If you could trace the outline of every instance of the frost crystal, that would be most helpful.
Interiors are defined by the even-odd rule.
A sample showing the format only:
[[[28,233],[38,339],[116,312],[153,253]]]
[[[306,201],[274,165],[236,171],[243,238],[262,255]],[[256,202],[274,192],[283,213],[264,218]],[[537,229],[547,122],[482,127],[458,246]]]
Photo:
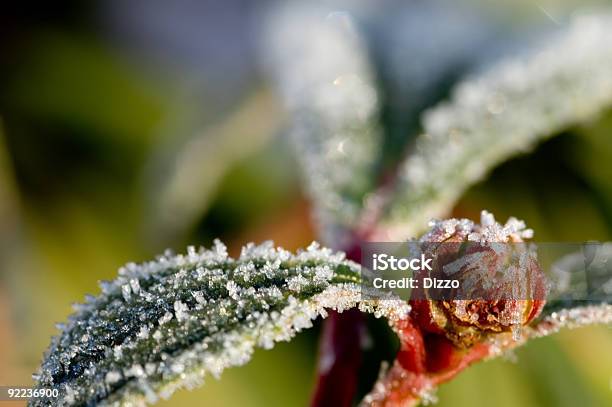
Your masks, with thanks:
[[[323,229],[324,239],[339,244],[340,232],[356,224],[365,194],[372,189],[375,176],[374,167],[378,159],[382,134],[377,124],[378,104],[374,75],[367,57],[367,51],[349,14],[336,12],[332,14],[315,7],[293,5],[273,18],[269,35],[270,69],[287,106],[292,115],[292,135],[309,190],[315,204],[315,214],[320,224],[331,229]]]
[[[404,164],[395,189],[389,196],[389,203],[378,237],[384,240],[398,240],[412,236],[422,230],[428,218],[439,216],[448,210],[464,189],[484,176],[488,170],[508,157],[529,150],[540,140],[551,136],[569,126],[588,120],[612,104],[612,53],[606,51],[612,41],[612,15],[578,16],[567,31],[531,56],[503,62],[483,75],[459,84],[455,89],[451,101],[440,105],[425,113],[422,119],[424,132],[418,139],[412,153]],[[521,228],[520,224],[506,226]]]
[[[533,230],[526,228],[525,222],[511,216],[503,226],[496,221],[494,215],[484,209],[481,213],[480,224],[476,224],[468,219],[461,219],[433,220],[429,222],[430,230],[421,237],[418,241],[425,242],[430,242],[432,241],[441,242],[446,240],[453,236],[467,241],[483,243],[492,242],[519,242],[525,239],[529,239],[533,237]],[[446,270],[451,274],[453,265],[449,264]],[[460,267],[460,264],[456,264],[455,267]]]
[[[111,371],[106,374],[105,381],[107,384],[111,385],[117,382],[121,379],[121,375],[120,373],[115,371]]]
[[[244,247],[238,259],[230,258],[224,245],[217,241],[212,250],[190,248],[186,255],[165,254],[150,262],[123,267],[114,281],[102,283],[102,294],[89,298],[69,319],[46,353],[37,377],[37,385],[42,388],[57,388],[61,394],[54,405],[140,405],[156,401],[158,396],[167,397],[179,387],[196,387],[207,373],[217,377],[226,367],[241,365],[249,360],[255,347],[272,348],[275,342],[289,340],[300,330],[310,327],[314,318],[327,315],[326,308],[342,311],[359,305],[362,310],[387,317],[392,321],[406,316],[409,308],[405,303],[398,301],[360,303],[360,266],[345,259],[344,254],[313,244],[307,249],[294,254],[273,246],[271,242]],[[29,402],[33,406],[48,405],[41,398]]]
[[[531,334],[534,336],[545,336],[556,332],[563,328],[576,328],[592,324],[612,324],[612,304],[607,304],[603,303],[598,305],[584,306],[571,309],[566,309],[555,312],[545,318],[535,327],[535,331]]]
[[[174,305],[174,309],[176,317],[178,321],[182,321],[188,318],[188,315],[189,307],[185,304],[180,301],[175,301]]]

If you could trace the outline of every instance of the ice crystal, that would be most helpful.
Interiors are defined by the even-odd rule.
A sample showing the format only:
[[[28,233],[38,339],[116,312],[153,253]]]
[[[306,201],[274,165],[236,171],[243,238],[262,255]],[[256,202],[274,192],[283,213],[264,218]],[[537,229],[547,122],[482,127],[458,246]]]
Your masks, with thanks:
[[[424,132],[418,139],[412,153],[403,166],[395,189],[390,195],[385,217],[378,238],[396,240],[411,236],[422,230],[427,219],[444,214],[467,187],[479,179],[494,166],[510,156],[531,149],[539,140],[552,136],[568,126],[590,119],[612,104],[612,81],[609,74],[612,69],[612,54],[605,51],[612,42],[612,16],[605,15],[576,17],[569,29],[538,51],[529,56],[504,61],[478,77],[460,83],[454,90],[452,100],[442,104],[425,113],[422,119]]]
[[[575,309],[583,309],[587,307],[612,304],[612,248],[612,243],[585,243],[580,251],[568,254],[562,257],[552,265],[551,271],[552,279],[550,288],[551,292],[543,314],[550,317],[561,315]]]
[[[459,219],[433,220],[429,222],[430,230],[421,237],[418,241],[425,242],[429,242],[434,241],[441,242],[453,237],[461,238],[467,241],[483,243],[490,242],[500,243],[503,242],[519,242],[523,239],[529,239],[533,237],[533,230],[526,228],[525,222],[511,216],[503,226],[496,221],[494,215],[484,209],[481,213],[480,225],[468,219]]]
[[[271,242],[258,245],[246,245],[238,259],[230,258],[224,245],[217,241],[211,250],[189,248],[186,255],[166,253],[155,260],[138,265],[129,264],[119,270],[119,275],[114,281],[101,283],[102,293],[96,297],[89,297],[62,327],[59,335],[53,339],[36,377],[39,387],[59,389],[60,396],[52,405],[117,405],[123,403],[142,405],[170,395],[176,388],[197,386],[206,374],[218,377],[226,367],[241,365],[249,360],[255,347],[271,348],[275,342],[289,340],[300,330],[310,327],[314,318],[327,315],[326,308],[341,311],[358,306],[364,311],[394,320],[405,317],[409,308],[401,301],[360,303],[360,266],[345,259],[344,255],[315,244],[295,254],[273,246]],[[51,401],[39,399],[31,402],[32,406],[50,405]]]
[[[497,357],[506,355],[508,351],[525,344],[531,339],[548,336],[556,333],[563,329],[574,329],[590,325],[608,324],[612,324],[612,305],[608,303],[601,303],[597,304],[577,306],[573,308],[559,310],[547,315],[530,325],[522,327],[519,331],[513,332],[510,337],[502,335],[493,336],[489,338],[488,343],[490,345],[489,358]]]
[[[612,304],[603,303],[596,305],[583,306],[570,309],[565,309],[555,312],[544,318],[541,322],[537,324],[531,335],[536,337],[549,335],[557,332],[563,328],[567,328],[571,329],[593,324],[612,324]]]
[[[302,167],[308,188],[315,204],[315,215],[321,225],[331,229],[323,229],[324,239],[337,244],[342,231],[355,224],[361,209],[364,195],[372,189],[374,178],[373,171],[381,144],[381,132],[376,123],[378,108],[377,94],[373,72],[368,60],[365,46],[360,38],[350,15],[338,12],[330,13],[310,7],[297,7],[293,5],[273,18],[269,35],[270,68],[283,98],[292,115],[292,136],[297,148],[297,157]]]

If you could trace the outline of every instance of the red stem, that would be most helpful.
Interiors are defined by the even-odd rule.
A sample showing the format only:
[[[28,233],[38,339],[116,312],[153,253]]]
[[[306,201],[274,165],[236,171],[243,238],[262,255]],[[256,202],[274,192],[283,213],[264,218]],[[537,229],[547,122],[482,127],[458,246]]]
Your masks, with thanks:
[[[361,336],[365,333],[366,327],[363,315],[357,310],[350,310],[340,314],[334,312],[324,321],[323,334],[319,343],[318,368],[318,377],[313,397],[311,403],[311,407],[349,407],[355,396],[357,388],[358,371],[361,364]],[[361,263],[361,254],[360,243],[374,234],[382,206],[386,206],[388,198],[388,192],[397,181],[399,174],[398,168],[403,159],[397,161],[394,165],[383,170],[378,180],[376,194],[381,198],[381,202],[365,209],[355,230],[349,249],[345,251],[348,259]],[[408,148],[403,153],[408,155]]]
[[[319,357],[318,376],[315,393],[311,403],[312,407],[334,406],[340,407],[351,406],[357,389],[358,373],[361,362],[361,353],[360,338],[363,333],[363,316],[359,310],[352,309],[340,314],[334,311],[331,312],[325,323],[320,343]]]
[[[311,403],[311,407],[350,407],[357,391],[358,375],[362,360],[362,338],[366,329],[364,317],[358,309],[352,309],[341,313],[332,311],[329,316],[324,322],[323,331],[319,346],[317,381],[314,394]],[[348,259],[361,263],[361,251],[359,243],[355,243],[346,251]]]
[[[447,381],[473,363],[489,355],[489,345],[478,344],[470,349],[464,350],[458,349],[441,333],[426,324],[431,318],[419,318],[422,306],[428,307],[427,302],[410,301],[417,312],[412,316],[402,321],[395,327],[399,337],[401,346],[394,363],[384,379],[378,383],[371,405],[377,407],[413,406],[417,404],[427,389],[434,388],[441,383]],[[320,342],[316,388],[311,403],[311,407],[351,407],[357,391],[358,375],[362,360],[361,338],[366,328],[364,318],[359,310],[351,309],[343,313],[331,312],[325,321]],[[361,252],[359,245],[355,244],[346,252],[349,259],[360,263]]]
[[[426,333],[414,323],[412,317],[398,323],[397,328],[401,344],[399,352],[393,365],[386,375],[377,385],[373,394],[372,407],[394,407],[401,406],[405,407],[417,405],[427,391],[434,389],[440,384],[449,380],[473,363],[482,359],[489,355],[490,350],[488,344],[480,343],[468,349],[458,349],[447,339],[442,335],[434,333]]]

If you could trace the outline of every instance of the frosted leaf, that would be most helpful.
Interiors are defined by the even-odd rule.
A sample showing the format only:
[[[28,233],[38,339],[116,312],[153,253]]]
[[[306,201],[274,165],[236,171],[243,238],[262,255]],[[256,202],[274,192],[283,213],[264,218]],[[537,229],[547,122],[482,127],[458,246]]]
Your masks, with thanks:
[[[376,238],[387,240],[398,240],[415,235],[424,229],[427,219],[445,214],[467,187],[479,180],[493,167],[509,157],[530,150],[538,141],[557,134],[565,128],[592,118],[612,104],[612,53],[606,51],[612,41],[612,16],[605,15],[576,17],[571,26],[540,49],[528,56],[504,61],[483,74],[459,84],[454,90],[451,100],[426,111],[422,118],[424,133],[417,140],[412,152],[402,167],[394,190],[385,194],[388,203]]]
[[[602,304],[612,304],[612,255],[612,242],[601,244],[583,244],[583,250],[565,255],[552,265],[551,273],[555,284],[551,284],[551,292],[546,306],[544,310],[544,316],[555,316],[559,312],[567,312],[576,308],[583,309],[587,307]],[[586,252],[590,246],[590,253]]]
[[[564,309],[554,312],[541,320],[528,334],[535,337],[546,336],[557,332],[561,329],[566,328],[572,329],[594,324],[612,324],[612,304],[602,303],[597,305],[593,305],[581,306],[570,309]]]
[[[147,339],[149,335],[149,328],[146,326],[142,326],[140,329],[140,330],[137,335],[138,338],[141,339]]]
[[[59,335],[53,338],[36,378],[38,387],[58,389],[60,396],[55,405],[142,405],[170,395],[178,388],[198,386],[207,373],[217,377],[226,367],[242,365],[250,359],[255,347],[271,348],[276,342],[290,340],[298,331],[311,327],[314,318],[327,315],[326,309],[342,311],[358,306],[364,311],[374,313],[391,321],[406,317],[410,307],[403,301],[378,301],[360,302],[360,266],[345,259],[344,255],[314,244],[305,250],[292,254],[267,242],[261,245],[247,245],[238,259],[229,257],[225,248],[219,241],[212,250],[189,248],[187,255],[167,253],[154,261],[123,267],[115,281],[102,283],[103,291],[97,296],[89,296],[86,303],[67,319]],[[42,400],[32,400],[30,406],[46,405]],[[123,298],[129,288],[130,300]],[[151,296],[134,295],[137,291]]]
[[[174,305],[174,309],[176,317],[179,322],[183,321],[188,318],[189,314],[188,315],[189,308],[187,305],[180,301],[175,301]]]
[[[125,301],[128,302],[131,298],[131,288],[129,284],[126,284],[121,287],[122,289],[122,295]]]
[[[122,377],[120,373],[115,371],[111,371],[106,374],[105,380],[107,384],[111,385],[119,381],[121,378]]]
[[[357,223],[365,194],[373,189],[376,165],[382,144],[382,133],[377,123],[378,109],[378,98],[373,70],[369,62],[366,48],[349,13],[334,12],[311,6],[293,4],[271,18],[266,50],[273,79],[292,117],[291,134],[310,194],[315,205],[315,216],[322,229],[324,240],[338,244],[348,230]]]
[[[197,292],[193,292],[192,294],[197,303],[201,305],[206,305],[207,303],[207,301],[204,295],[201,291],[195,291]]]
[[[232,281],[228,281],[226,285],[226,290],[227,288],[230,297],[234,299],[238,300],[239,298],[240,287],[234,282]]]
[[[608,303],[577,306],[573,308],[565,309],[561,309],[544,316],[532,324],[527,326],[523,326],[520,331],[516,331],[509,335],[500,335],[489,338],[489,358],[504,356],[508,351],[525,344],[531,339],[538,338],[554,334],[558,332],[562,329],[574,329],[590,325],[608,325],[612,324],[612,305]]]
[[[173,318],[173,314],[169,312],[166,312],[163,316],[158,319],[158,323],[160,326],[168,322]]]
[[[131,289],[134,294],[139,294],[140,290],[139,281],[136,279],[131,279],[130,281],[130,285]]]

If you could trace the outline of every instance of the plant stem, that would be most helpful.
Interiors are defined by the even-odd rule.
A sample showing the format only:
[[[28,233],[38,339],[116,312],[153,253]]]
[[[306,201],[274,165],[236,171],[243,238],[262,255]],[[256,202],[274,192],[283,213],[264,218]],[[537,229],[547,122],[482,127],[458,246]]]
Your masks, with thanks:
[[[444,336],[436,334],[425,334],[409,317],[396,326],[400,341],[400,350],[391,368],[378,382],[374,387],[374,391],[366,398],[366,404],[372,407],[416,406],[422,401],[432,402],[434,398],[432,393],[440,384],[449,380],[470,365],[490,355],[490,344],[480,343],[468,349],[458,349],[448,340]]]
[[[311,407],[350,407],[357,391],[358,375],[362,360],[361,340],[366,328],[364,317],[358,309],[351,309],[340,314],[334,311],[330,312],[329,317],[324,321],[323,332],[320,340],[319,349],[316,387],[311,402]],[[349,260],[361,263],[361,250],[357,238],[346,252]]]
[[[363,333],[362,329],[364,325],[363,316],[359,310],[351,309],[343,313],[331,312],[325,323],[320,343],[318,366],[318,378],[314,395],[311,403],[312,407],[332,406],[343,407],[351,406],[357,389],[358,373],[361,362],[361,353],[360,338]]]

